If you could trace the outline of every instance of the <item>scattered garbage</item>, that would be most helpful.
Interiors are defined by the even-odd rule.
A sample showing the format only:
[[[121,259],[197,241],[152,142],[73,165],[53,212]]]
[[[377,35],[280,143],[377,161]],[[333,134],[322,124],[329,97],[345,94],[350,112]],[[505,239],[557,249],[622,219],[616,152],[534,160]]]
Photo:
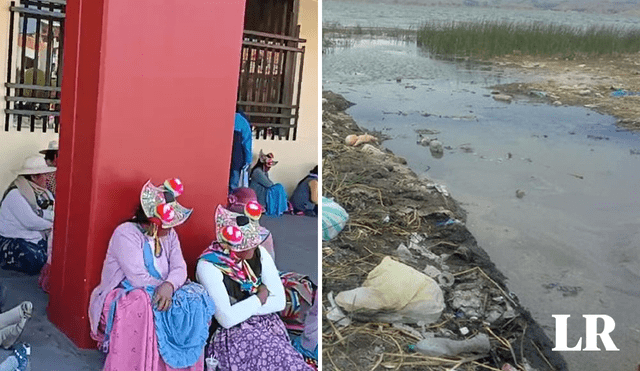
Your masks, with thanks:
[[[470,144],[468,143],[466,143],[459,146],[460,150],[465,153],[473,153],[474,151]]]
[[[434,266],[432,265],[427,265],[423,271],[423,273],[432,278],[437,279],[438,276],[442,274],[442,272]]]
[[[493,99],[497,101],[500,101],[509,103],[512,101],[513,97],[509,95],[501,94],[495,94],[497,95],[493,95]]]
[[[588,140],[589,139],[598,140],[609,140],[609,138],[608,137],[592,135],[587,135]]]
[[[330,303],[330,307],[328,312],[326,315],[327,319],[331,320],[331,321],[336,323],[336,325],[341,326],[347,326],[351,324],[351,320],[338,306],[335,301],[333,292],[329,292],[327,295],[327,298]]]
[[[640,155],[640,149],[630,149],[630,155]]]
[[[635,92],[629,91],[622,89],[620,89],[615,91],[610,94],[611,97],[619,97],[636,96],[640,96],[640,92]]]
[[[561,285],[560,283],[554,282],[556,283],[551,283],[543,285],[544,288],[550,290],[555,289],[560,292],[562,292],[563,296],[577,296],[579,292],[583,291],[583,288],[580,286],[569,286]]]
[[[523,370],[527,358],[539,369],[567,369],[560,353],[551,351],[553,345],[544,332],[506,287],[505,280],[465,226],[437,227],[436,222],[463,223],[465,214],[444,186],[408,170],[396,155],[385,149],[383,158],[356,151],[343,140],[348,135],[362,132],[347,114],[323,110],[323,152],[325,158],[323,180],[326,192],[349,211],[350,223],[337,238],[323,243],[323,286],[327,289],[323,295],[326,319],[323,337],[330,346],[324,352],[325,360],[332,360],[334,368],[351,369],[355,360],[362,369],[388,369],[414,367],[407,365],[428,362],[433,369],[452,370],[482,368],[498,370],[507,362]],[[489,337],[492,345],[489,358],[483,355],[427,358],[421,354],[410,355],[398,350],[404,344],[415,343],[428,339],[448,339],[452,341],[463,341],[479,334]],[[410,305],[401,306],[419,289],[413,275],[418,273],[439,289],[443,298],[441,310],[429,318],[416,309],[414,318],[408,319],[404,312]],[[402,259],[397,264],[412,267],[415,273],[375,277],[381,284],[369,277],[381,262],[380,254],[389,254],[390,250]],[[373,310],[356,306],[367,300],[379,303],[387,295],[401,298],[387,309]],[[416,122],[413,126],[418,141],[430,142],[440,134]],[[443,150],[459,151],[461,144],[456,145]],[[459,308],[453,308],[454,294],[458,300]],[[379,288],[385,288],[385,294],[379,294]],[[548,100],[558,100],[549,93]],[[507,106],[496,104],[496,110]],[[513,159],[521,157],[513,153]],[[389,215],[389,222],[383,222]]]
[[[578,174],[570,173],[572,174],[568,174],[578,179],[584,179],[584,176]]]
[[[429,146],[430,142],[435,139],[433,139],[429,137],[423,137],[420,135],[418,139],[417,144],[419,144],[423,146]]]
[[[352,290],[341,292],[334,298],[337,304],[355,317],[365,318],[370,321],[411,323],[423,322],[432,323],[438,320],[445,306],[442,291],[436,282],[424,274],[407,265],[396,261],[387,256],[383,259],[381,263],[370,272],[361,287]]]
[[[448,287],[446,288],[453,286],[453,285],[455,281],[455,276],[449,272],[443,272],[439,274],[438,274],[436,278],[436,279],[438,283],[441,287]]]
[[[425,339],[419,342],[415,346],[415,350],[428,356],[435,357],[454,357],[459,355],[472,353],[473,354],[486,355],[491,351],[491,346],[488,335],[481,333],[474,337],[463,340],[454,340],[446,338],[435,338]]]
[[[522,199],[525,195],[525,191],[518,189],[517,189],[515,193],[517,198]]]
[[[401,111],[391,112],[393,111],[382,111],[382,113],[386,115],[387,114],[396,114],[402,116],[406,116],[409,114]]]
[[[336,237],[344,228],[349,218],[348,214],[344,208],[334,201],[323,196],[322,199],[322,237],[324,241],[328,241]]]
[[[545,98],[547,97],[547,93],[543,91],[538,91],[532,90],[534,91],[530,91],[529,94],[539,98]]]
[[[414,131],[420,135],[436,135],[440,133],[440,131],[432,129],[415,129]],[[430,114],[422,113],[424,114],[422,115],[432,115]]]
[[[359,146],[360,144],[372,142],[377,142],[377,138],[375,136],[368,134],[364,134],[360,135],[350,134],[352,135],[347,135],[345,138],[345,144],[352,146]]]
[[[432,154],[433,155],[441,153],[443,153],[443,145],[440,141],[436,140],[433,140],[429,142],[429,147]]]
[[[410,260],[414,257],[413,256],[411,252],[407,246],[403,244],[400,244],[397,249],[396,252],[397,256],[403,259]]]
[[[457,290],[453,292],[452,296],[452,300],[451,304],[452,308],[459,310],[469,317],[475,316],[480,317],[483,305],[482,297],[485,296],[481,294],[479,289],[476,288],[471,290]]]
[[[460,220],[453,218],[451,218],[444,221],[440,221],[435,223],[435,225],[440,227],[444,226],[459,225],[463,224]]]
[[[433,183],[429,183],[425,186],[430,189],[432,188],[443,195],[443,196],[448,197],[449,195],[449,193],[445,185]]]
[[[411,336],[418,340],[422,340],[424,337],[421,333],[412,327],[409,326],[401,323],[393,323],[391,327],[401,330],[402,332]]]
[[[386,155],[381,150],[369,144],[365,144],[362,148],[361,151],[368,154],[372,155],[374,157],[383,157]]]

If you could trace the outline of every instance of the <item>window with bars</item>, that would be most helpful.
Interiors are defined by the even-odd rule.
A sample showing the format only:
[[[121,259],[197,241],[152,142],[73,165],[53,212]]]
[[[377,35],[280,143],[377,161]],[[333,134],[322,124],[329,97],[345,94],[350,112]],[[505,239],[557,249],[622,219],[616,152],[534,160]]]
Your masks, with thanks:
[[[300,97],[305,47],[300,45],[306,40],[295,37],[245,30],[242,48],[238,95],[238,104],[248,116],[253,127],[256,139],[277,139],[295,140],[297,135],[297,124],[299,116]]]
[[[10,26],[7,77],[5,85],[6,90],[5,101],[6,101],[4,131],[18,130],[42,131],[53,130],[58,133],[59,127],[60,99],[62,71],[65,11],[66,0],[20,0],[11,2]]]

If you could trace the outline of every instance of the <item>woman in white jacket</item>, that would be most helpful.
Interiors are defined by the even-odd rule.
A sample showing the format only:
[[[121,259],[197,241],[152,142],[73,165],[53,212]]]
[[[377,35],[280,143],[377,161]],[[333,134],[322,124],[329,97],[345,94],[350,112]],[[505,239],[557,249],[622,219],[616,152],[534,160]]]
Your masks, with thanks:
[[[204,286],[216,305],[212,337],[205,352],[207,358],[215,358],[219,363],[220,370],[252,370],[312,370],[303,358],[292,346],[285,327],[278,313],[285,308],[285,291],[274,262],[269,254],[260,244],[268,235],[268,231],[257,224],[263,210],[258,202],[252,201],[245,206],[245,215],[237,214],[218,206],[215,217],[217,233],[217,239],[203,252],[197,265],[196,276],[199,282]]]
[[[47,261],[48,255],[48,244],[53,226],[54,195],[46,188],[46,183],[50,173],[55,172],[56,168],[47,165],[43,156],[33,156],[25,159],[23,167],[15,172],[18,176],[10,185],[3,195],[0,205],[0,267],[23,272],[33,275],[38,274]]]

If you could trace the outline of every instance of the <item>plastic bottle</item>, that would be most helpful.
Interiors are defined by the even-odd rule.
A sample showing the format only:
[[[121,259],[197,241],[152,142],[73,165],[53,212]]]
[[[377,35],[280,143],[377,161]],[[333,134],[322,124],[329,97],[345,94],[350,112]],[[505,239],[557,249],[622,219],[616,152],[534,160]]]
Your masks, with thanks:
[[[486,334],[480,334],[475,337],[459,341],[446,338],[431,338],[425,339],[417,343],[415,347],[415,350],[423,354],[434,357],[447,356],[453,357],[463,353],[470,353],[485,354],[489,353],[491,347],[489,339]]]

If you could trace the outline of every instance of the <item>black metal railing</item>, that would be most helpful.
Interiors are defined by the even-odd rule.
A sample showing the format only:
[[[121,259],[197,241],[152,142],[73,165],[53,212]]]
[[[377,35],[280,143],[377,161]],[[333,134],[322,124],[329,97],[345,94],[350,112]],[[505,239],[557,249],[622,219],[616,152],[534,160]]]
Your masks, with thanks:
[[[245,111],[253,127],[255,139],[277,139],[295,140],[297,135],[304,54],[305,50],[304,46],[299,46],[307,40],[299,38],[299,26],[294,37],[245,30],[242,47],[237,103]]]
[[[6,83],[5,131],[16,130],[20,131],[27,127],[32,132],[38,129],[45,133],[48,129],[59,130],[60,97],[61,89],[65,11],[66,0],[20,0],[11,2],[11,6],[7,78]]]

